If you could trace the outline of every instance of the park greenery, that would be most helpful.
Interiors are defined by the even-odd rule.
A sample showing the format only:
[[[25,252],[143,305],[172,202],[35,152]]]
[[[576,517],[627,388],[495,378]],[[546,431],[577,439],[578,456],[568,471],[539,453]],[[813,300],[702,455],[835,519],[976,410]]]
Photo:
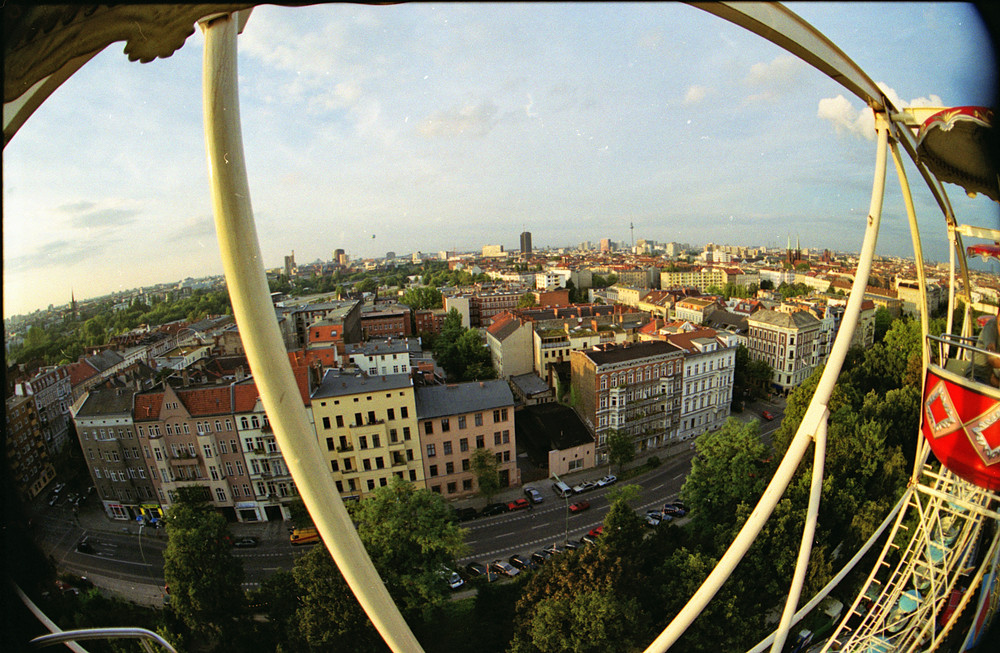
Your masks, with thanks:
[[[431,346],[436,361],[446,373],[449,382],[458,382],[478,380],[487,380],[496,378],[496,372],[493,367],[489,351],[486,347],[478,330],[463,327],[461,314],[455,309],[451,309],[445,318],[441,332],[434,337]]]

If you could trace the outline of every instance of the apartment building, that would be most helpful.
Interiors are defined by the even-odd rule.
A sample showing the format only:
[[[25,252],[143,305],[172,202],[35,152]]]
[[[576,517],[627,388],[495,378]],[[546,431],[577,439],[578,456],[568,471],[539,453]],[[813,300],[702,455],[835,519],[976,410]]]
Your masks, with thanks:
[[[233,416],[245,462],[245,468],[236,461],[224,461],[220,471],[233,481],[230,488],[238,518],[242,522],[265,521],[278,521],[292,518],[290,504],[298,498],[298,492],[268,419],[255,384],[245,383],[234,386],[234,412]],[[247,471],[247,481],[239,473],[243,468]]]
[[[806,310],[787,313],[762,308],[747,319],[748,329],[747,342],[750,358],[767,362],[774,370],[773,386],[780,392],[787,393],[802,383],[822,361],[823,335],[822,322]]]
[[[607,435],[612,429],[629,433],[640,451],[659,447],[676,440],[680,423],[684,351],[669,342],[649,341],[623,345],[606,345],[586,351],[572,351],[570,357],[572,386],[578,398],[577,412],[596,438],[597,465],[607,462]]]
[[[411,311],[409,307],[401,304],[392,304],[387,306],[377,308],[370,306],[362,310],[360,314],[360,324],[362,340],[367,340],[373,338],[403,338],[412,335],[412,328]]]
[[[243,403],[250,393],[235,390],[239,383],[233,385],[178,388],[166,385],[161,389],[134,395],[133,416],[135,427],[158,500],[165,509],[175,502],[178,487],[199,486],[207,488],[206,499],[230,521],[237,521],[239,517],[234,504],[244,498],[244,487],[250,483],[235,416],[236,412],[246,412]]]
[[[516,461],[516,450],[513,394],[505,380],[489,381],[418,387],[415,392],[418,424],[423,455],[424,474],[428,488],[450,499],[472,495],[479,489],[470,463],[474,450],[487,448],[496,456],[501,487],[521,484]]]
[[[408,374],[414,366],[413,359],[421,358],[422,350],[419,338],[396,338],[390,337],[373,339],[366,342],[346,345],[344,356],[345,360],[369,376],[376,376],[400,374]]]
[[[491,325],[486,328],[486,343],[489,349],[493,367],[500,378],[504,379],[533,371],[532,341],[534,332],[531,323],[516,317],[509,313],[502,313],[496,317]]]
[[[147,512],[160,517],[160,502],[148,470],[146,445],[136,432],[132,414],[133,392],[124,388],[92,389],[82,401],[73,406],[72,416],[83,455],[94,486],[107,516],[112,519],[129,520]]]
[[[55,469],[51,463],[48,450],[45,444],[38,411],[33,396],[12,396],[5,401],[5,452],[7,464],[15,490],[23,500],[29,501],[38,496],[55,477]]]
[[[15,395],[20,396],[33,396],[46,446],[53,452],[61,451],[67,440],[69,417],[69,408],[72,401],[72,387],[68,366],[51,366],[42,368],[30,378],[15,385]]]
[[[701,329],[694,331],[666,335],[665,340],[684,351],[683,389],[678,439],[685,440],[721,427],[729,416],[732,399],[733,379],[738,338],[734,335],[709,329]]]
[[[409,374],[397,374],[370,376],[362,372],[352,373],[332,369],[326,371],[310,398],[315,432],[338,490],[344,498],[359,498],[381,486],[386,486],[393,475],[413,483],[419,488],[425,487],[421,445],[418,433],[413,381]]]

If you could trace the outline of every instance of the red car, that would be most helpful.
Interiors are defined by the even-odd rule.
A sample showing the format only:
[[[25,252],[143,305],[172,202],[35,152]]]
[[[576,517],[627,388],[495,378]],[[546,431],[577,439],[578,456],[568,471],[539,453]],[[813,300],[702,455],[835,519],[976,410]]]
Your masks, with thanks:
[[[762,415],[766,420],[770,421],[774,419],[774,415],[768,411],[764,410],[766,411],[762,411]]]
[[[512,511],[530,508],[530,504],[528,500],[523,498],[521,499],[517,499],[508,503],[508,510]]]
[[[587,501],[580,501],[570,505],[569,510],[574,513],[581,512],[590,508],[590,503]]]

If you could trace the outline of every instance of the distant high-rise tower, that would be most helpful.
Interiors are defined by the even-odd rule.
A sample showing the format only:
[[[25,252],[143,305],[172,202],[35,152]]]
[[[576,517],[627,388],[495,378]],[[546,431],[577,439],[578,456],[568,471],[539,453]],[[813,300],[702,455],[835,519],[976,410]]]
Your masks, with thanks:
[[[294,249],[290,256],[285,256],[284,260],[284,264],[285,276],[291,280],[294,271],[296,267],[294,256]]]
[[[611,251],[611,241],[607,238],[603,238],[600,242],[600,253],[607,253]]]
[[[522,256],[530,256],[532,252],[531,232],[525,231],[520,234],[520,248]]]

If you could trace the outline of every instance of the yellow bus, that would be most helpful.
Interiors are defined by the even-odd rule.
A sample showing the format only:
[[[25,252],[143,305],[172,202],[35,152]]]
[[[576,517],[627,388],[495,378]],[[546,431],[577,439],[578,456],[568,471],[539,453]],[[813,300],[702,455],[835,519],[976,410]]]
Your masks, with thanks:
[[[318,543],[320,539],[318,532],[315,528],[312,527],[308,528],[295,528],[290,535],[290,543],[293,545],[302,545]]]

